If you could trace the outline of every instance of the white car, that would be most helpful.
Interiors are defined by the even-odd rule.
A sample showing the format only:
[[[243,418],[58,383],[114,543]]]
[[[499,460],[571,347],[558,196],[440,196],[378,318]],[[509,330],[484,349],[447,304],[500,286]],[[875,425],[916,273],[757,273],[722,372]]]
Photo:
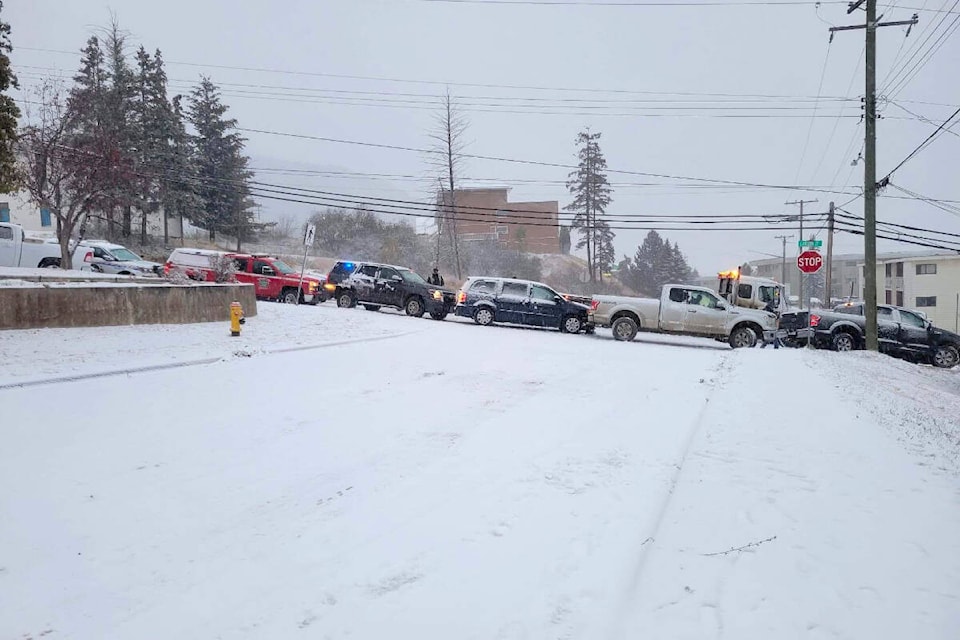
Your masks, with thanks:
[[[103,241],[82,241],[81,246],[87,247],[93,250],[93,255],[88,265],[90,270],[103,273],[123,275],[148,276],[160,275],[163,265],[145,260],[124,246]]]

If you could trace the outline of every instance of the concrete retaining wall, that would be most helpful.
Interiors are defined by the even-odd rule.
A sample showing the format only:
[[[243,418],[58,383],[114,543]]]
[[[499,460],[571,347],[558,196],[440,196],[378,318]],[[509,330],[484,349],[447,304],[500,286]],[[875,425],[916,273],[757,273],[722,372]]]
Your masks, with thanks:
[[[139,324],[180,324],[229,320],[229,304],[234,301],[241,302],[246,317],[255,316],[257,312],[253,284],[129,285],[86,286],[77,284],[72,286],[0,287],[0,329],[108,326]]]

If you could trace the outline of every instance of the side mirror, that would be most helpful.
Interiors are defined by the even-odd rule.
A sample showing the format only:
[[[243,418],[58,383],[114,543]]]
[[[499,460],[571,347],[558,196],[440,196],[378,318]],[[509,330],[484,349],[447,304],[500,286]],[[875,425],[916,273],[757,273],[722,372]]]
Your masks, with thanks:
[[[559,304],[563,302],[564,300],[564,298],[560,296],[555,296],[554,298],[554,302]]]
[[[397,275],[393,275],[395,276],[391,276],[390,280],[393,281],[397,282],[401,282],[402,281],[402,277]]]

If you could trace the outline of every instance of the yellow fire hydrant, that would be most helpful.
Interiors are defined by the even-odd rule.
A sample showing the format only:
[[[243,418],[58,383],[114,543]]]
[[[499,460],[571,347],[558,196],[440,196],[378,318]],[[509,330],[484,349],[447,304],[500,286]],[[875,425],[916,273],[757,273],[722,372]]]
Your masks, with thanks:
[[[245,324],[245,320],[242,307],[240,303],[235,301],[230,304],[230,310],[231,336],[236,337],[240,336],[240,328],[242,324]]]

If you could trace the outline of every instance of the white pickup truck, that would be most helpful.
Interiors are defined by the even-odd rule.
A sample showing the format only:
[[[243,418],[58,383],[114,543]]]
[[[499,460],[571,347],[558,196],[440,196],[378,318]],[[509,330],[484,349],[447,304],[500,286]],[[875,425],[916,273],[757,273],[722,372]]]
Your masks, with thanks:
[[[663,286],[660,299],[653,299],[597,295],[593,296],[588,319],[598,326],[611,328],[615,340],[632,341],[639,331],[706,337],[728,342],[734,348],[754,346],[760,336],[776,330],[777,321],[776,314],[767,311],[737,307],[723,300],[709,288],[686,285],[669,284]]]
[[[9,223],[0,223],[0,267],[47,268],[56,268],[60,266],[61,258],[61,250],[56,241],[48,239],[27,237],[20,225]],[[73,253],[73,269],[79,269],[93,258],[93,249],[86,246],[78,246]]]

